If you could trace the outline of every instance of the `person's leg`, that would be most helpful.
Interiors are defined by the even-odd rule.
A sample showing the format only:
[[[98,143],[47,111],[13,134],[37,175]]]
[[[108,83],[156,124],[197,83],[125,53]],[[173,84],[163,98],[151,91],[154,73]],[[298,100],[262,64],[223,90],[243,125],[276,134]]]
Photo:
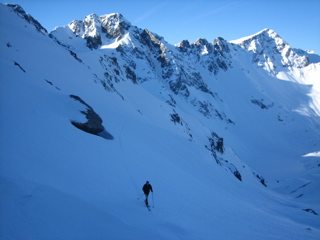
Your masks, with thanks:
[[[145,193],[146,198],[145,201],[146,206],[149,206],[148,201],[148,194]]]

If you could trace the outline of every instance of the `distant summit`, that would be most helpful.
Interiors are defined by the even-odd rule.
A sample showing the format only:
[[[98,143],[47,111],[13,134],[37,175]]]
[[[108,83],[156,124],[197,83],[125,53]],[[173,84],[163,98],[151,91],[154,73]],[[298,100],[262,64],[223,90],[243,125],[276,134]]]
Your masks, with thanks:
[[[276,75],[283,67],[292,67],[301,68],[309,65],[309,61],[307,52],[300,51],[298,52],[292,49],[289,44],[285,41],[274,31],[270,29],[265,29],[253,35],[236,40],[230,42],[240,46],[244,49],[253,52],[252,61],[263,67]]]
[[[75,20],[68,24],[68,26],[75,35],[80,37],[86,40],[88,47],[92,49],[98,49],[101,45],[106,44],[110,44],[110,42],[119,41],[122,39],[131,26],[131,23],[127,20],[119,13],[112,13],[114,14],[109,14],[101,16],[100,17],[95,14],[91,14],[87,16],[82,20]],[[55,35],[55,31],[59,31],[59,27],[52,32],[53,35]]]
[[[200,38],[194,43],[185,40],[175,45],[181,52],[188,53],[196,51],[201,54],[213,54],[225,58],[230,50],[231,44],[235,44],[252,53],[252,61],[275,75],[284,68],[291,67],[301,68],[307,66],[310,62],[314,63],[317,58],[305,51],[292,49],[289,44],[285,41],[273,30],[267,28],[255,34],[236,40],[228,42],[220,37],[216,38],[213,43],[209,43],[206,39]],[[89,49],[108,48],[115,48],[121,45],[123,46],[129,44],[133,46],[137,45],[137,42],[145,41],[144,33],[146,31],[150,37],[149,30],[143,30],[133,25],[119,13],[111,13],[99,17],[95,14],[91,14],[87,16],[82,20],[74,20],[65,27],[58,27],[50,34],[61,43],[68,45],[75,45],[75,42],[70,41],[61,35],[71,35],[67,32],[70,30],[77,36],[85,40],[85,44]],[[163,38],[152,33],[151,41],[157,45],[157,41],[163,42],[163,46],[167,45]],[[230,60],[220,59],[219,67],[227,68],[229,64]],[[217,72],[217,68],[213,66],[211,68]],[[311,61],[308,57],[311,56]]]

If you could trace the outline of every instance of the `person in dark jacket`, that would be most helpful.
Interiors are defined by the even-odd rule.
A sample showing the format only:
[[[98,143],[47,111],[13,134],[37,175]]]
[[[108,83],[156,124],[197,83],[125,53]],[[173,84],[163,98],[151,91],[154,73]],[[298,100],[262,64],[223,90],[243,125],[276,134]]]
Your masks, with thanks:
[[[146,206],[149,206],[148,201],[148,196],[151,190],[152,193],[153,191],[151,184],[150,185],[149,181],[146,181],[146,182],[142,188],[142,189],[144,193],[146,198],[145,201]]]

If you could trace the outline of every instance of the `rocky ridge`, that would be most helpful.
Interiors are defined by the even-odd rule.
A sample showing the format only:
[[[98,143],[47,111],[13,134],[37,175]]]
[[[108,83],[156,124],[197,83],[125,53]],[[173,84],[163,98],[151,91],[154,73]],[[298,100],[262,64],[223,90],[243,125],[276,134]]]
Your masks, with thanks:
[[[179,102],[184,101],[194,110],[201,113],[205,121],[218,121],[217,125],[226,129],[236,125],[238,121],[233,118],[233,113],[226,111],[225,100],[217,90],[221,82],[220,77],[233,70],[241,68],[242,63],[239,59],[248,56],[251,64],[263,68],[270,75],[275,76],[283,69],[295,68],[300,69],[306,67],[312,62],[306,52],[293,49],[272,30],[266,29],[252,36],[235,41],[229,42],[221,37],[217,38],[211,43],[201,37],[194,43],[185,40],[175,45],[168,44],[164,38],[146,29],[141,29],[133,25],[120,14],[116,13],[99,16],[95,14],[88,15],[81,21],[76,20],[64,27],[59,27],[54,30],[49,35],[54,41],[70,52],[73,57],[89,69],[99,69],[99,72],[93,72],[92,77],[94,81],[101,84],[106,91],[116,93],[125,101],[125,97],[116,85],[129,80],[134,84],[140,85],[157,80],[161,89],[161,97],[172,109],[169,120],[181,128],[190,141],[196,141],[194,136],[197,130],[191,128],[179,107]],[[231,171],[238,180],[242,181],[241,170],[244,166],[239,162],[230,162],[225,155],[224,146],[224,135],[211,130],[208,134],[204,147],[211,152],[213,157],[218,164]],[[266,100],[252,96],[251,103],[258,106],[262,109],[269,109],[282,108],[281,104],[273,103],[271,99]],[[20,16],[36,27],[37,31],[47,34],[43,28],[17,5],[9,6]],[[105,130],[95,112],[94,118],[98,119],[98,130],[94,129],[94,135]],[[283,124],[289,111],[282,111],[277,115]],[[85,58],[85,53],[95,53],[94,62]],[[261,183],[266,186],[266,180],[252,171]],[[242,67],[242,74],[248,74],[246,69]],[[83,124],[75,124],[83,128]],[[90,115],[87,111],[86,116]]]

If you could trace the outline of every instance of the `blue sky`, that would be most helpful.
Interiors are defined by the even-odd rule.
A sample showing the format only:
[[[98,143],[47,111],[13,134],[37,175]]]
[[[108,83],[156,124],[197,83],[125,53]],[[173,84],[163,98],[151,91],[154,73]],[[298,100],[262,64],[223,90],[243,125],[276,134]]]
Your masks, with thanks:
[[[164,37],[169,43],[174,44],[186,39],[193,43],[199,38],[206,38],[210,43],[217,37],[222,37],[229,41],[238,39],[258,32],[266,28],[272,29],[293,47],[308,50],[313,50],[320,55],[320,0],[240,0],[236,1],[222,0],[173,0],[169,1],[141,0],[132,1],[128,0],[43,0],[14,0],[7,3],[18,3],[30,14],[36,19],[49,31],[58,26],[64,26],[73,20],[81,20],[87,15],[94,13],[101,15],[117,12],[121,14],[134,25],[147,29]]]

